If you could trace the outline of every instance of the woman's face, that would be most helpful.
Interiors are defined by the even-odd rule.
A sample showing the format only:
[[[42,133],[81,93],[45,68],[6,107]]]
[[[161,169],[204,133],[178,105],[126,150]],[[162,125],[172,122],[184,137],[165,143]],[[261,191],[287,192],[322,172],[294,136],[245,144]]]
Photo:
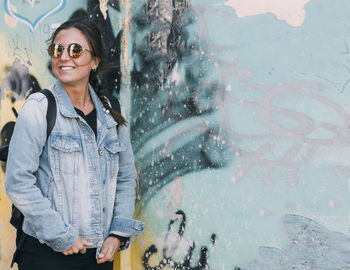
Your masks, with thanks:
[[[91,49],[87,40],[83,33],[79,29],[73,28],[61,30],[54,39],[53,43],[59,43],[65,48],[61,56],[57,58],[52,57],[52,70],[57,79],[61,82],[63,86],[77,86],[86,87],[88,83],[89,77],[91,70],[97,68],[99,63],[99,59],[92,56],[91,53]],[[87,50],[84,50],[81,55],[77,58],[71,58],[68,54],[68,46],[73,43],[77,43]]]

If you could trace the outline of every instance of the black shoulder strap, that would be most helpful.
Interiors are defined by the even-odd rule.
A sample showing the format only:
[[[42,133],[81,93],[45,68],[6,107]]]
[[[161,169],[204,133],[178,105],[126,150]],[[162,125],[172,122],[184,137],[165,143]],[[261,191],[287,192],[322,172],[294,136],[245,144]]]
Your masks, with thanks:
[[[49,89],[45,89],[40,92],[42,93],[47,97],[48,101],[47,113],[46,117],[47,121],[47,138],[48,138],[55,124],[57,112],[57,107],[55,98],[51,91],[47,90]]]
[[[57,107],[56,103],[55,98],[51,92],[47,89],[40,91],[47,97],[48,101],[47,116],[46,114],[47,124],[47,138],[48,138],[55,124],[57,111]],[[8,154],[9,144],[7,144],[0,147],[0,160],[6,162]]]

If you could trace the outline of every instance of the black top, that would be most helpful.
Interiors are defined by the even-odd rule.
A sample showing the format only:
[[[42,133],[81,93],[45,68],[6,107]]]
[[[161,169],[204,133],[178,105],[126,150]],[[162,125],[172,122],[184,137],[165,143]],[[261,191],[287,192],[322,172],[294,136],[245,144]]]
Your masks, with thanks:
[[[91,128],[95,134],[95,138],[97,138],[97,120],[96,109],[94,108],[91,112],[86,115],[80,110],[77,108],[75,108],[76,112],[84,119]]]

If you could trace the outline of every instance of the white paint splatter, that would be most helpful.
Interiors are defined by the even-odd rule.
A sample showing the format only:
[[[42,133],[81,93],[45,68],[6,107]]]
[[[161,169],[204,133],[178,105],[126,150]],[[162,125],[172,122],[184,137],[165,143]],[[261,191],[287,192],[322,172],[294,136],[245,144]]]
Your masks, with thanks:
[[[183,184],[181,179],[179,178],[181,177],[177,177],[173,182],[172,193],[172,200],[177,208],[181,208],[182,204],[182,202],[184,190]]]
[[[52,29],[56,29],[62,24],[58,23],[53,23],[55,24],[51,24],[50,26]]]
[[[232,91],[232,88],[230,84],[226,86],[225,90],[228,91]]]
[[[340,204],[340,202],[336,200],[330,200],[329,202],[329,206],[333,208],[336,207],[338,207]]]
[[[102,13],[105,20],[107,19],[108,2],[108,0],[101,0],[98,2],[100,2],[99,6],[101,13]]]
[[[238,18],[255,15],[262,14],[271,13],[275,15],[277,19],[286,21],[290,25],[296,27],[300,27],[303,23],[306,16],[305,5],[312,0],[244,0],[246,1],[238,0],[227,0],[224,5],[230,6],[234,9]]]
[[[169,84],[174,83],[175,85],[179,85],[179,83],[183,82],[183,77],[184,77],[179,70],[178,63],[176,63],[176,65],[174,67],[170,76]]]
[[[169,218],[171,220],[176,220],[178,216],[178,214],[177,216],[172,205],[170,201],[167,208],[168,219]]]
[[[193,242],[180,237],[177,232],[164,232],[161,237],[156,240],[156,245],[159,250],[163,250],[165,256],[170,257],[174,256],[179,257],[185,257],[188,253],[188,251],[193,244]]]

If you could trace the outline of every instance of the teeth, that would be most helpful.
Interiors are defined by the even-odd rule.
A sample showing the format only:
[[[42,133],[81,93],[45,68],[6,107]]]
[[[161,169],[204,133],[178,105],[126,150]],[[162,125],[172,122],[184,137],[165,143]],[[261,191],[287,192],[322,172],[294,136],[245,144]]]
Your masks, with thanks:
[[[61,70],[72,70],[74,68],[72,67],[61,67]]]

